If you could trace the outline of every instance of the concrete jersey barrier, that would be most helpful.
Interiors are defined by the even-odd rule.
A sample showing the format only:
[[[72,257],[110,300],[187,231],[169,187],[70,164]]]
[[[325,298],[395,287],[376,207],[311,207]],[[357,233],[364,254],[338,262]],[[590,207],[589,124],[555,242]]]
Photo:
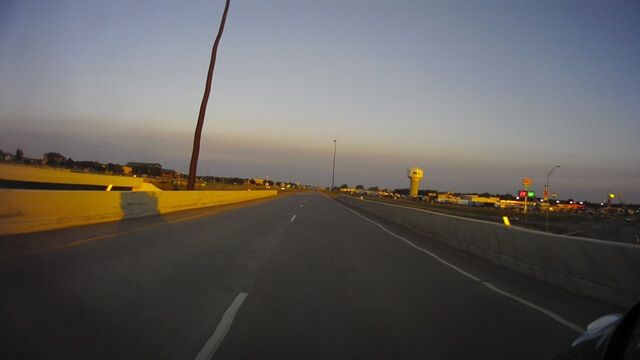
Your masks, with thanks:
[[[143,178],[128,176],[116,176],[72,171],[68,169],[28,166],[11,164],[0,164],[0,179],[4,180],[37,183],[65,184],[74,185],[89,185],[102,186],[106,187],[110,185],[118,187],[127,187],[136,190],[144,190]]]
[[[593,297],[629,308],[640,300],[640,246],[635,245],[545,233],[483,221],[436,213],[425,210],[389,204],[340,195],[338,201],[363,210],[406,227],[419,233],[433,236],[437,240],[458,248],[471,252],[495,263],[587,296]]]
[[[274,190],[250,191],[166,191],[140,192],[118,191],[61,191],[0,189],[0,235],[6,235],[42,231],[74,226],[122,220],[121,219],[168,213],[176,211],[228,204],[274,196],[278,193]]]

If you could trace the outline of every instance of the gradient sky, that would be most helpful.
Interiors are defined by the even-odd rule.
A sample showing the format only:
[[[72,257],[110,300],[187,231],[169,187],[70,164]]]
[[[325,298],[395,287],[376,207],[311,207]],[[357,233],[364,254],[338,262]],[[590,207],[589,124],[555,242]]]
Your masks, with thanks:
[[[640,7],[639,1],[381,1],[233,0],[220,46],[203,134],[198,174],[265,178],[322,186],[330,185],[334,138],[337,142],[336,184],[407,188],[406,169],[416,165],[425,170],[420,188],[462,192],[516,193],[525,177],[533,179],[532,190],[542,193],[548,170],[560,164],[551,177],[551,190],[564,199],[602,201],[608,192],[622,193],[624,202],[640,203]],[[0,2],[0,150],[13,152],[20,147],[28,157],[41,158],[44,152],[55,151],[73,159],[123,163],[130,161],[159,162],[165,167],[188,173],[193,137],[213,43],[225,1],[18,1]]]

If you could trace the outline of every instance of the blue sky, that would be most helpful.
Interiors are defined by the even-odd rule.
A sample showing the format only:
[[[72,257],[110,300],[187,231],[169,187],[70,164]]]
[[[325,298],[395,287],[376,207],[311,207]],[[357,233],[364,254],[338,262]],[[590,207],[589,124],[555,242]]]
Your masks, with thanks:
[[[202,175],[257,177],[323,186],[330,185],[333,139],[337,139],[336,182],[385,188],[409,187],[405,169],[418,165],[426,173],[420,188],[465,192],[515,193],[525,177],[533,179],[532,189],[541,192],[549,169],[561,165],[551,176],[551,189],[561,197],[601,202],[608,192],[623,193],[623,201],[640,203],[640,5],[637,1],[607,2],[581,1],[284,1],[232,1],[220,48],[204,129],[198,173]],[[165,167],[187,172],[193,136],[212,47],[225,1],[60,1],[2,1],[0,10],[0,150],[24,149],[26,156],[41,157],[43,152],[56,151],[78,160],[161,162]]]

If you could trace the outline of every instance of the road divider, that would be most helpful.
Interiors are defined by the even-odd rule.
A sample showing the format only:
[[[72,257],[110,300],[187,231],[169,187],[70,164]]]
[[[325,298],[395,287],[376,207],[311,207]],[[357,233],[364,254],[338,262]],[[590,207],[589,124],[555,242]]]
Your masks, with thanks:
[[[250,191],[147,191],[132,192],[128,191],[63,191],[0,189],[0,197],[2,205],[0,209],[0,235],[28,233],[89,224],[116,221],[124,219],[167,213],[184,210],[228,204],[276,196],[278,191],[272,190]]]
[[[629,307],[640,301],[640,246],[635,245],[553,234],[506,226],[502,224],[442,214],[420,209],[388,204],[342,195],[337,198],[338,201],[393,222],[457,248],[471,252],[497,264],[584,295],[596,298],[625,307]]]

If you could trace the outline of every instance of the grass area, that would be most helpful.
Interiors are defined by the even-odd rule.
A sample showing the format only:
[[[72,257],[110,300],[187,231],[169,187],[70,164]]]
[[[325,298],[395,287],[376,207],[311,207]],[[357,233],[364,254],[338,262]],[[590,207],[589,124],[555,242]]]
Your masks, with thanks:
[[[339,194],[334,192],[333,193],[328,190],[324,190],[321,192],[328,196],[334,199],[338,197]]]

